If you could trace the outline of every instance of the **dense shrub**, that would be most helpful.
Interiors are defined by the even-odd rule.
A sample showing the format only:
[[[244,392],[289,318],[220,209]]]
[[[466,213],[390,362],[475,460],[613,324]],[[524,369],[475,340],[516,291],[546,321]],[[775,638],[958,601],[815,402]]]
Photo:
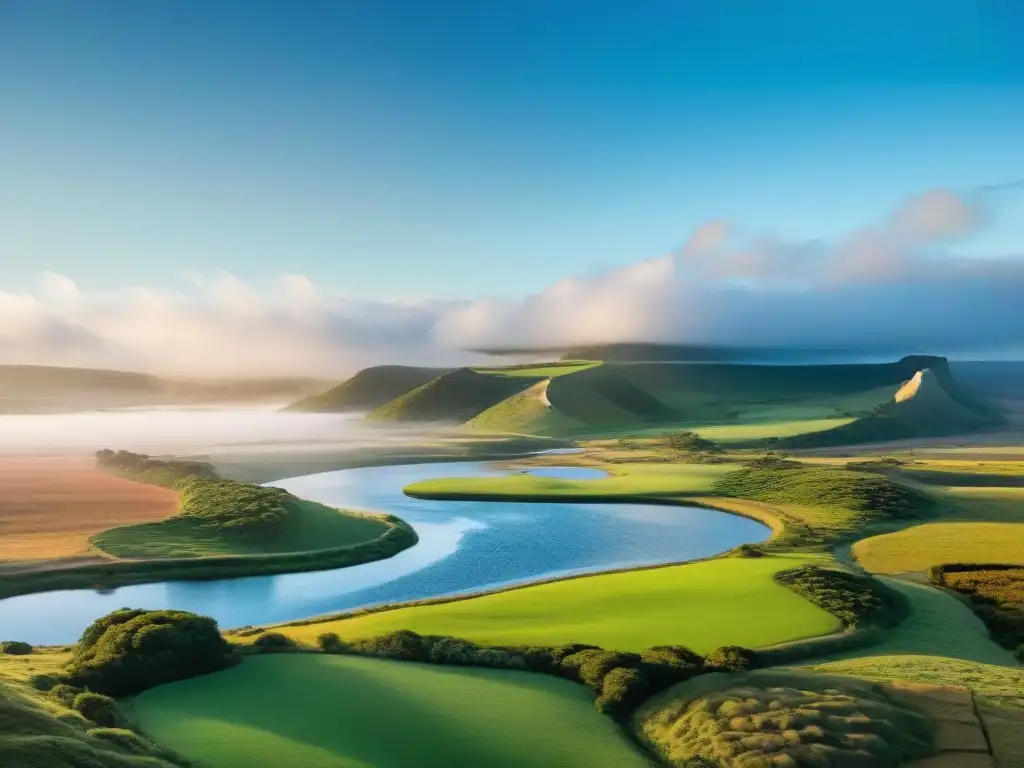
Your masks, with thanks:
[[[130,752],[141,754],[148,754],[156,750],[155,746],[138,734],[125,728],[107,727],[97,727],[88,729],[88,735],[96,738],[100,738],[110,742]]]
[[[424,639],[417,633],[407,630],[399,630],[379,637],[359,640],[353,643],[348,647],[354,652],[386,658],[408,661],[423,661],[428,660],[427,653],[424,648]]]
[[[486,647],[463,639],[441,636],[421,636],[412,631],[402,630],[378,637],[358,640],[344,646],[344,652],[410,661],[423,661],[439,664],[523,670],[558,676],[586,685],[597,695],[595,706],[602,712],[616,718],[623,718],[651,694],[705,671],[704,658],[682,646],[656,646],[638,654],[611,651],[584,644],[567,644],[559,647],[529,646]]]
[[[221,637],[214,619],[182,611],[151,611],[136,609],[121,609],[98,619],[85,630],[64,673],[65,682],[116,697],[130,695],[160,684],[217,671],[233,664],[237,659],[230,645]]]
[[[97,467],[103,470],[141,481],[173,488],[179,480],[189,477],[203,477],[214,479],[219,477],[213,465],[207,462],[172,459],[168,460],[154,459],[147,455],[120,450],[116,452],[108,449],[103,449],[95,453]]]
[[[447,637],[440,637],[431,643],[427,656],[429,661],[434,663],[456,665],[473,665],[478,663],[482,649],[474,643],[462,639]]]
[[[73,708],[89,720],[101,726],[114,727],[119,720],[116,702],[109,696],[87,691],[76,695],[73,701]]]
[[[688,670],[701,667],[704,663],[704,658],[686,646],[674,645],[665,645],[663,646],[653,646],[641,652],[640,657],[641,661],[649,664],[666,666],[675,669],[684,669]]]
[[[33,688],[42,692],[49,692],[59,683],[58,679],[52,675],[48,674],[35,674],[30,678],[30,682]]]
[[[0,653],[11,655],[27,655],[32,653],[33,647],[28,643],[21,641],[2,641],[0,644]]]
[[[177,488],[181,495],[179,517],[193,519],[205,527],[224,532],[248,535],[273,536],[281,530],[289,516],[295,513],[296,498],[282,489],[253,485],[226,479],[212,479],[200,477],[190,477],[178,483]]]
[[[908,609],[901,597],[870,576],[812,565],[780,572],[775,577],[776,581],[791,589],[811,602],[839,618],[848,627],[870,624],[889,627],[899,623],[905,616]]]
[[[666,435],[666,442],[672,449],[682,451],[712,451],[719,448],[713,441],[701,437],[698,433],[690,431],[683,431],[681,432],[671,433]]]
[[[755,651],[739,646],[723,646],[709,653],[706,659],[706,663],[709,668],[726,671],[738,672],[748,670],[757,666],[757,655]]]
[[[747,468],[771,469],[800,469],[808,466],[800,462],[789,459],[787,454],[769,451],[762,455],[744,463]]]
[[[82,692],[82,689],[63,683],[58,683],[51,688],[48,692],[49,696],[64,706],[69,708],[73,707],[76,696]]]
[[[265,653],[286,651],[295,649],[297,645],[293,639],[281,633],[275,632],[268,632],[257,638],[253,643],[253,647]]]
[[[266,537],[276,535],[296,508],[296,497],[282,489],[244,483],[219,477],[213,466],[205,462],[178,460],[158,460],[142,454],[104,449],[95,454],[98,468],[138,481],[167,487],[180,492],[181,502],[178,517],[198,522],[202,527],[226,533]]]
[[[602,691],[595,701],[595,705],[599,712],[615,718],[623,718],[649,697],[649,683],[645,674],[639,669],[619,666],[612,669],[604,677]]]
[[[331,632],[319,634],[317,640],[318,647],[323,651],[329,653],[338,653],[344,650],[344,645],[337,633]]]
[[[567,657],[561,663],[562,669],[572,674],[576,679],[596,692],[601,692],[606,675],[614,669],[622,667],[635,668],[639,666],[640,658],[638,654],[628,654],[600,649],[588,649]]]
[[[765,554],[763,550],[752,544],[742,544],[735,548],[735,552],[738,556],[748,558],[754,558],[763,557]]]

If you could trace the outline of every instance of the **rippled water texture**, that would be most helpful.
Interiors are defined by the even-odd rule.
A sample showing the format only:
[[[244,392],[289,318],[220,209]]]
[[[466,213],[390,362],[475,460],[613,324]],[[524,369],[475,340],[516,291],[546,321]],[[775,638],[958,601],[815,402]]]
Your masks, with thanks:
[[[457,593],[559,575],[704,557],[744,543],[765,540],[769,529],[754,521],[706,509],[658,505],[428,501],[409,498],[401,491],[407,484],[427,478],[501,474],[499,470],[478,463],[460,462],[351,469],[295,478],[274,483],[302,497],[337,506],[396,514],[415,526],[421,542],[388,560],[328,571],[202,582],[167,582],[125,587],[104,593],[88,590],[59,591],[0,600],[0,637],[41,644],[73,642],[90,621],[119,607],[178,608],[213,616],[225,627],[284,621],[356,607]],[[585,479],[601,476],[601,470],[568,467],[529,470],[539,475]]]

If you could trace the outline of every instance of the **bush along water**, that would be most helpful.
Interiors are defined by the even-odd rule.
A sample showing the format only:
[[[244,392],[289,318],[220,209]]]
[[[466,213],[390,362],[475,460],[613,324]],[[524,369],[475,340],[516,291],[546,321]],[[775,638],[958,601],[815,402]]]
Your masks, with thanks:
[[[151,611],[136,609],[121,609],[94,621],[84,632],[62,674],[62,683],[92,692],[117,697],[132,695],[157,685],[213,672],[229,667],[239,660],[232,646],[222,637],[214,619],[182,611],[167,610]],[[77,696],[73,705],[78,708]]]
[[[169,488],[180,493],[180,507],[178,517],[187,519],[213,531],[255,538],[269,538],[278,534],[290,516],[296,514],[297,498],[285,490],[244,483],[219,477],[212,465],[204,462],[154,459],[145,455],[122,451],[103,450],[96,453],[97,468],[137,481]]]

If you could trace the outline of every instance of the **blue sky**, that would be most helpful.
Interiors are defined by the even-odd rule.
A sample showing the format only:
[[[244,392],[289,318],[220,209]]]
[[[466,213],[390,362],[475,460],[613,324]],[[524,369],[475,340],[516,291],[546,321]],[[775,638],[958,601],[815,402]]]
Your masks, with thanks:
[[[290,3],[149,0],[135,3],[10,0],[0,10],[0,289],[30,290],[44,269],[71,276],[83,289],[176,284],[188,273],[223,269],[257,285],[285,272],[305,274],[314,284],[362,298],[519,296],[541,291],[566,274],[591,274],[677,249],[700,222],[725,217],[747,232],[830,239],[885,216],[901,199],[938,186],[956,191],[1024,177],[1024,6],[1017,0],[928,0],[770,3],[756,0],[428,2],[382,0]],[[962,246],[969,254],[990,255],[1024,251],[1024,218],[1011,212]]]

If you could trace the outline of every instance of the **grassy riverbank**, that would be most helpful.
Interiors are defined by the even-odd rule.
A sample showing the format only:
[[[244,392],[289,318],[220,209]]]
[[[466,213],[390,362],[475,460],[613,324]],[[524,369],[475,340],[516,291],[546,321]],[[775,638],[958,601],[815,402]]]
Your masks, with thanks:
[[[683,565],[595,575],[518,588],[473,598],[376,612],[330,621],[274,628],[300,642],[312,645],[319,633],[335,632],[347,640],[375,636],[399,629],[409,629],[419,633],[452,635],[485,644],[557,645],[579,641],[624,651],[638,651],[652,646],[684,644],[701,654],[726,644],[759,647],[825,634],[841,628],[839,620],[774,581],[775,573],[817,560],[812,556],[777,556],[758,558],[720,558]]]
[[[219,477],[210,463],[180,460],[160,460],[126,452],[101,451],[96,455],[99,469],[139,483],[170,489],[180,496],[178,513],[159,522],[114,528],[95,535],[91,543],[103,556],[88,564],[40,561],[0,571],[0,597],[63,589],[106,589],[133,584],[169,580],[210,580],[339,568],[391,557],[419,540],[411,526],[394,516],[351,513],[300,499],[285,491]]]

